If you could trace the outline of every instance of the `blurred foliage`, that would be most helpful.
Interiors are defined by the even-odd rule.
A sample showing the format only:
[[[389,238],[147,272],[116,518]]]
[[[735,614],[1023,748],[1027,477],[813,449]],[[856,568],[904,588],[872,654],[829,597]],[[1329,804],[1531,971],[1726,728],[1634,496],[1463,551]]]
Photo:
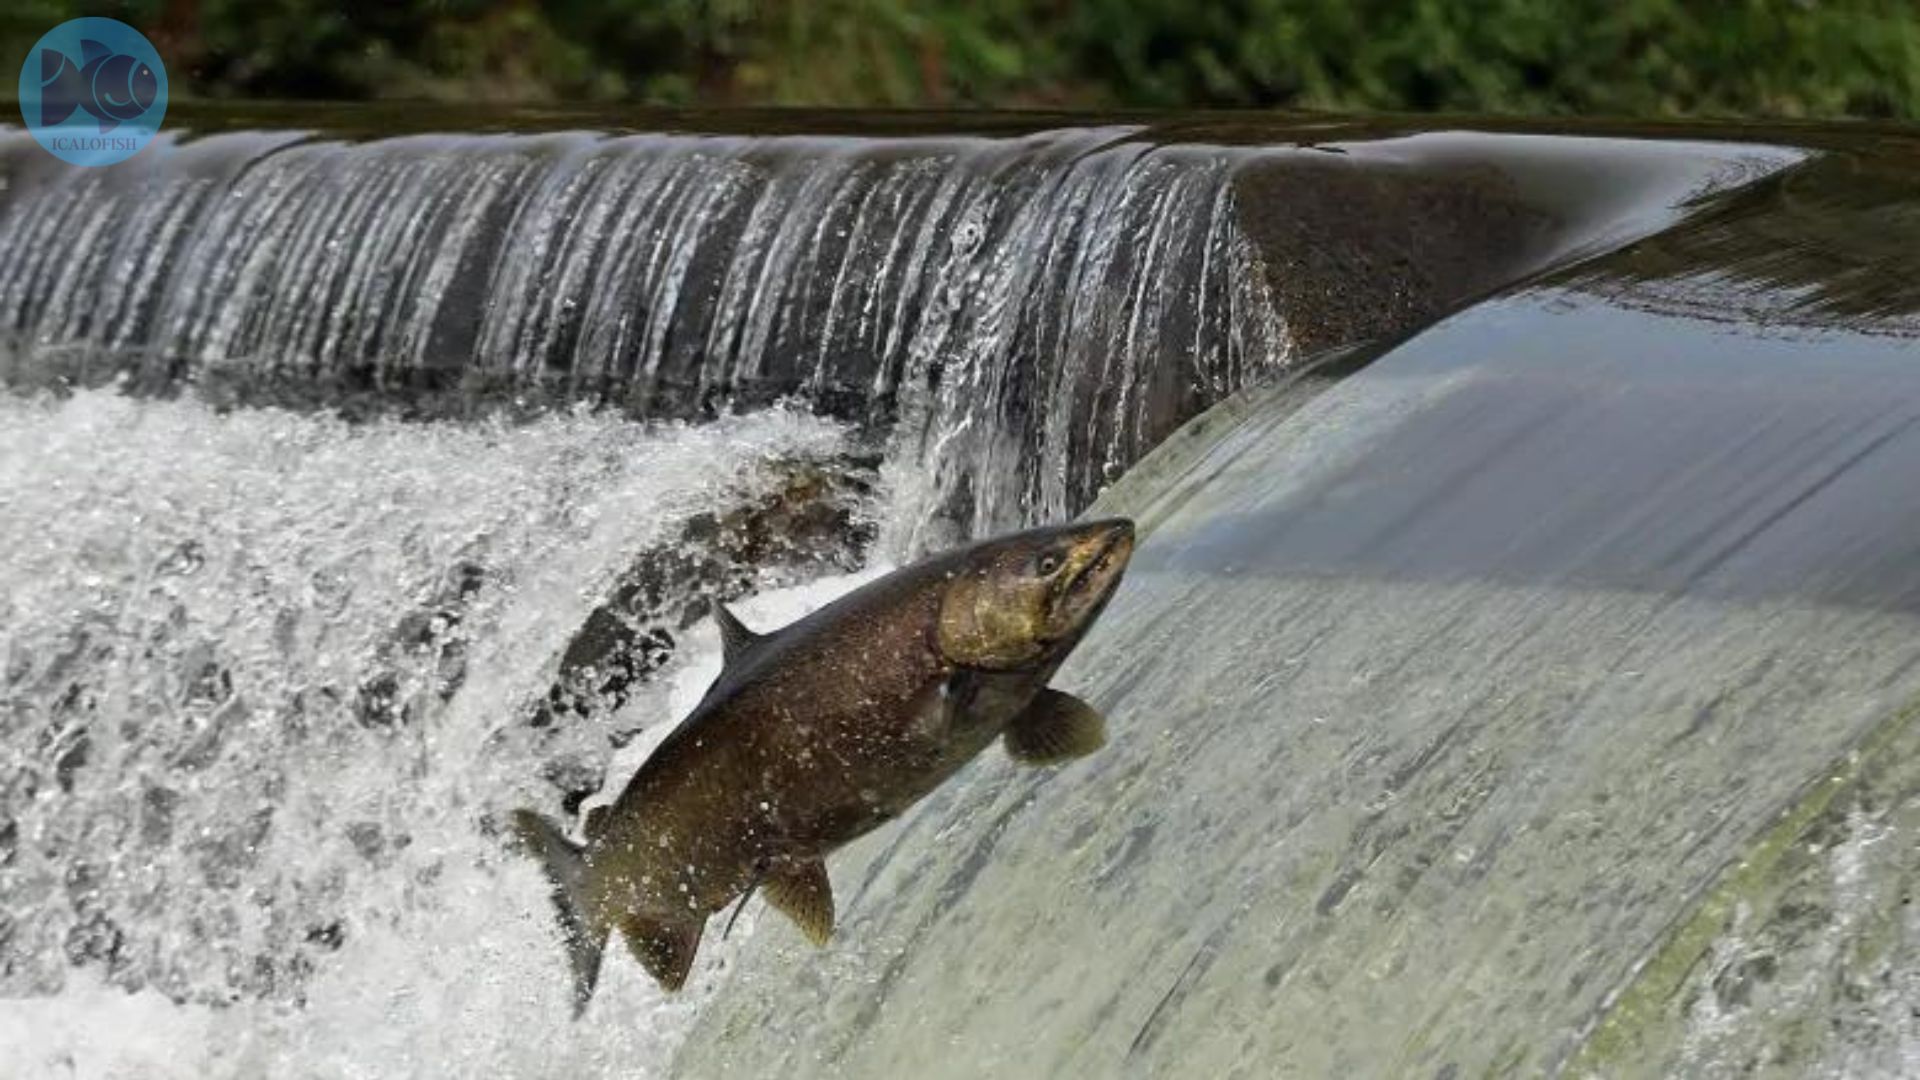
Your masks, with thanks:
[[[44,30],[78,13],[117,16],[148,33],[167,59],[176,92],[205,97],[418,98],[469,101],[631,101],[672,105],[1217,107],[1257,106],[1589,114],[1920,117],[1920,4],[1912,0],[1220,0],[711,0],[431,0],[342,7],[327,0],[136,0],[89,5],[53,0],[14,0],[0,17],[0,39],[15,64]]]

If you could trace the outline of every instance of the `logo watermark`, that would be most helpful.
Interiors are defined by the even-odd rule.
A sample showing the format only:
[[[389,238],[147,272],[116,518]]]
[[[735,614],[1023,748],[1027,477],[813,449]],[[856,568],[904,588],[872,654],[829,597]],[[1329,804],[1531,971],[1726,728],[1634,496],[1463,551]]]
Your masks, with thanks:
[[[168,80],[160,56],[150,42],[134,28],[113,19],[90,17],[71,20],[52,29],[29,51],[20,74],[18,99],[25,124],[44,148],[61,159],[82,166],[111,165],[133,156],[153,138],[165,116]]]

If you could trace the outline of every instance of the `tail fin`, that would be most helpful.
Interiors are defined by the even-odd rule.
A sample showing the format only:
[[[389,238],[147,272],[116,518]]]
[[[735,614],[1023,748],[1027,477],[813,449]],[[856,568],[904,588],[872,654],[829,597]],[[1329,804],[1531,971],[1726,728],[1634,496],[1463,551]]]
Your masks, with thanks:
[[[79,67],[60,51],[44,47],[41,51],[41,126],[50,126],[62,123],[75,111],[90,92],[90,88]]]
[[[593,994],[610,928],[596,923],[585,904],[584,881],[587,868],[581,847],[569,841],[555,824],[532,810],[518,809],[512,815],[514,830],[523,847],[540,861],[552,885],[552,896],[569,956],[574,981],[574,1014],[577,1019],[584,1011]]]

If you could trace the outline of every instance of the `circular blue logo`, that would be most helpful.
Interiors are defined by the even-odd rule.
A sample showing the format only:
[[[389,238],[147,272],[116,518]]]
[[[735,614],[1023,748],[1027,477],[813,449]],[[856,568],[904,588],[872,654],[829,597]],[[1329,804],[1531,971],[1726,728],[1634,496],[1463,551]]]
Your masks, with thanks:
[[[111,165],[133,156],[151,140],[165,116],[168,80],[158,52],[136,29],[113,19],[89,17],[70,20],[47,32],[29,52],[20,74],[18,99],[25,124],[45,149],[65,161],[82,166]]]

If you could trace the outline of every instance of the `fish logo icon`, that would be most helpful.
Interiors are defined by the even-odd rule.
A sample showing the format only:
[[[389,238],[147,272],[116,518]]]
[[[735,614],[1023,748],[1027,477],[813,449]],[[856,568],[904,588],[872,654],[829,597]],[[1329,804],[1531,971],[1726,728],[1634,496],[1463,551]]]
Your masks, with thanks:
[[[28,53],[20,73],[19,100],[22,118],[42,146],[57,157],[76,165],[95,166],[115,164],[137,154],[156,134],[166,111],[168,77],[158,52],[140,32],[114,19],[82,18],[64,23],[47,33]]]
[[[40,49],[42,89],[39,123],[46,127],[63,123],[78,108],[97,119],[100,132],[111,131],[125,121],[136,119],[153,106],[159,91],[159,80],[152,67],[133,56],[117,53],[101,42],[83,38],[79,63],[51,47]]]

